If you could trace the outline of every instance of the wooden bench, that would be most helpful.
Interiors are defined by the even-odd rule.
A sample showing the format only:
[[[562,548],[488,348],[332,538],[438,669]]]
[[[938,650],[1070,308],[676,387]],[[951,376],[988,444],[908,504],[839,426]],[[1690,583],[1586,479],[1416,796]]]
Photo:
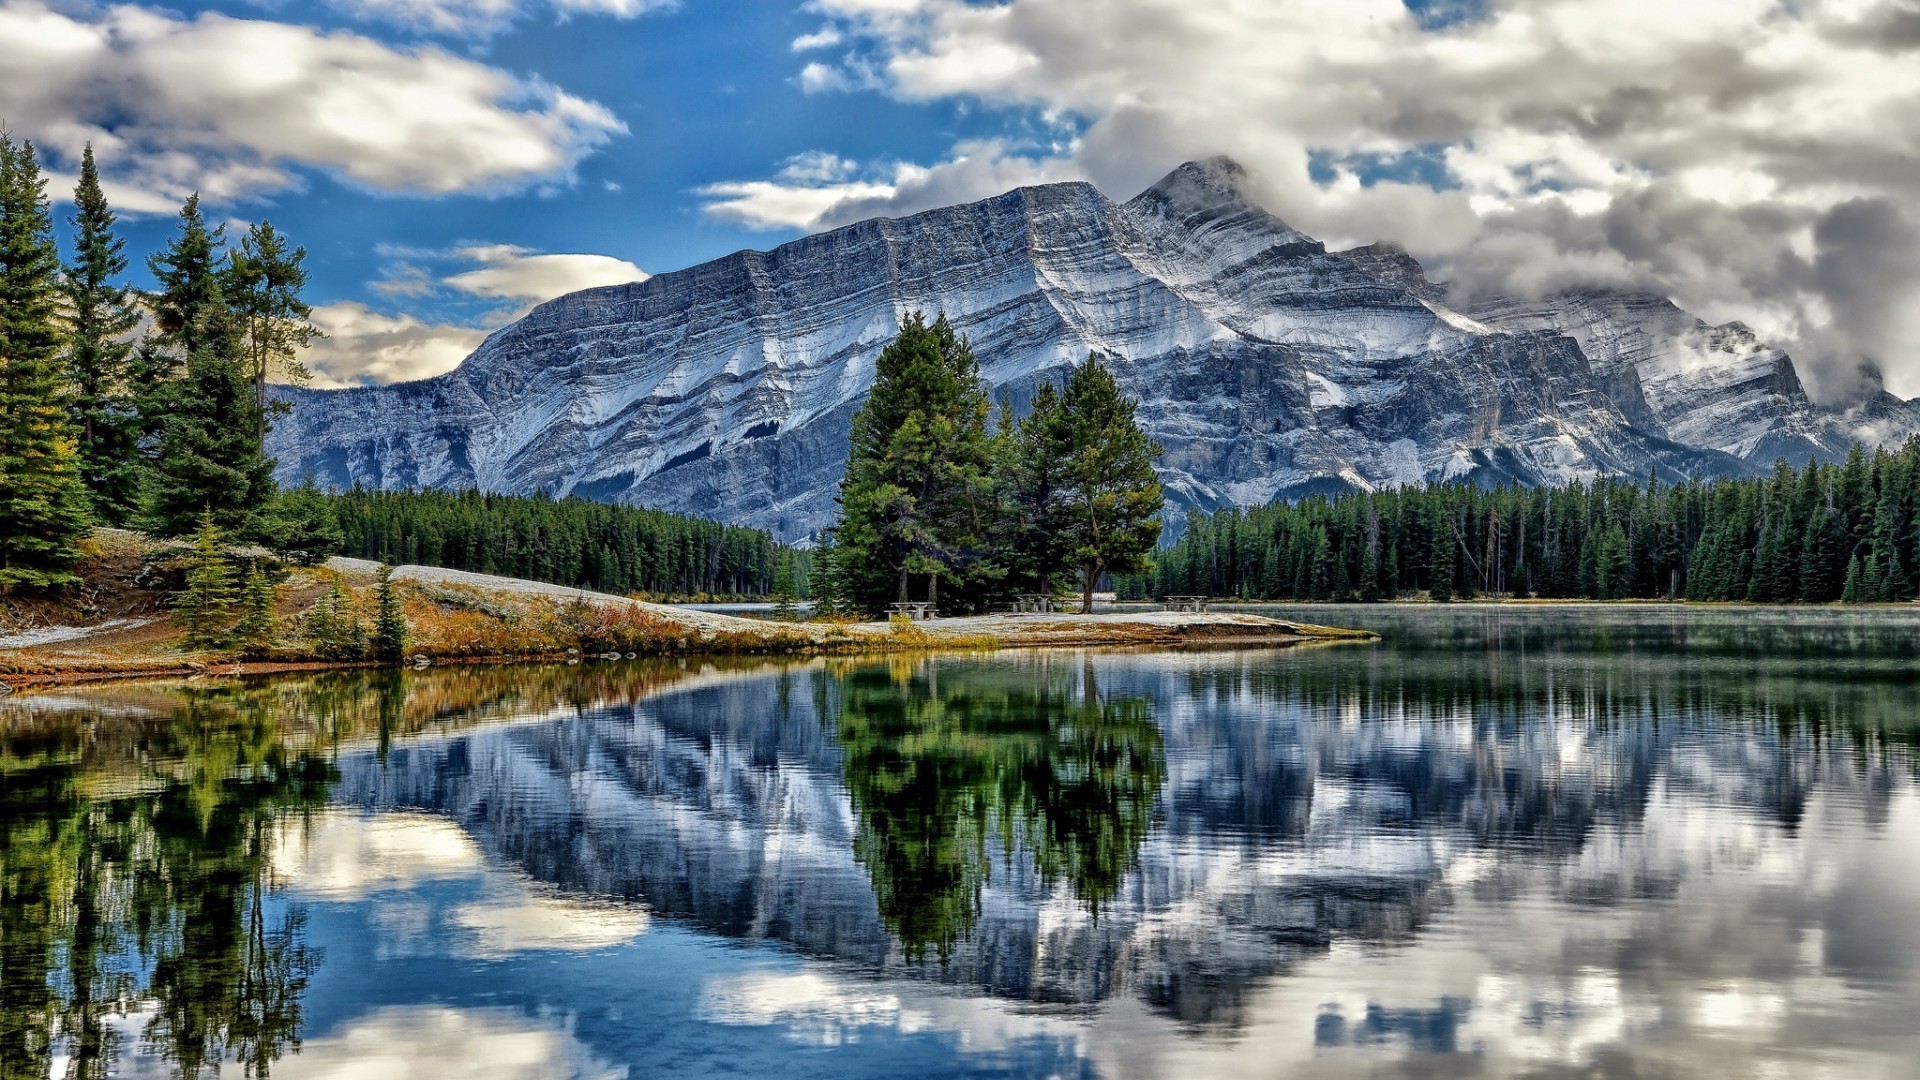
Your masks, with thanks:
[[[1015,611],[1021,613],[1054,613],[1061,610],[1053,594],[1017,594]]]
[[[1169,595],[1163,598],[1165,605],[1169,611],[1188,613],[1204,613],[1208,597],[1197,595]]]
[[[921,601],[919,602],[897,602],[890,605],[890,616],[905,616],[912,621],[926,621],[937,617],[931,602]]]

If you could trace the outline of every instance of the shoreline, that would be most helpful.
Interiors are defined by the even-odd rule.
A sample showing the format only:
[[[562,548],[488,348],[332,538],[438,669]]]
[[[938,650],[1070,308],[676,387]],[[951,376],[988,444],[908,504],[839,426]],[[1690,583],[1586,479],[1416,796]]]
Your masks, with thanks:
[[[663,617],[680,633],[657,642],[658,648],[596,651],[550,648],[472,652],[440,649],[424,644],[401,662],[299,658],[230,659],[215,653],[165,655],[157,652],[127,658],[34,656],[26,649],[0,655],[0,695],[124,679],[223,678],[331,670],[406,669],[447,666],[572,663],[637,659],[779,656],[798,658],[933,651],[994,651],[1010,649],[1129,648],[1191,649],[1373,642],[1381,637],[1372,631],[1332,627],[1237,612],[1174,613],[1168,612],[970,616],[911,623],[792,623],[699,613],[688,619],[667,606],[611,597],[595,599],[597,605],[629,605]]]

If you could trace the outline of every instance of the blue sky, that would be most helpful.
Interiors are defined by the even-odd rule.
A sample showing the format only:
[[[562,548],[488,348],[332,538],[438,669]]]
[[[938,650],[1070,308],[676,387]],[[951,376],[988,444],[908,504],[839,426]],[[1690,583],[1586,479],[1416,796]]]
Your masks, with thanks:
[[[419,377],[448,369],[489,330],[558,292],[665,271],[855,220],[982,198],[1024,183],[1086,178],[1114,197],[1128,197],[1183,160],[1223,153],[1242,161],[1266,206],[1331,245],[1395,240],[1464,295],[1602,286],[1656,290],[1714,322],[1740,318],[1794,353],[1816,396],[1841,397],[1873,368],[1899,393],[1920,394],[1920,28],[1917,0],[746,0],[232,0],[163,4],[132,0],[0,0],[0,122],[41,147],[58,189],[70,185],[81,144],[92,139],[136,251],[157,247],[181,198],[197,189],[216,221],[271,220],[310,251],[311,298],[332,338],[311,359],[331,384]]]

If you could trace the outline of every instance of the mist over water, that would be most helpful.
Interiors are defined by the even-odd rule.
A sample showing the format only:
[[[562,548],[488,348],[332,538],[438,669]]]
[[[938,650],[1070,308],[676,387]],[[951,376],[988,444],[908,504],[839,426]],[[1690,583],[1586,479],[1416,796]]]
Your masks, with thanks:
[[[110,687],[8,701],[0,753],[6,893],[3,1053],[11,1076],[110,1059],[109,1075],[176,1075],[200,1061],[243,1060],[255,1073],[528,1076],[1907,1076],[1920,1058],[1920,885],[1918,618],[1902,611],[1462,607],[1310,607],[1291,615],[1381,630],[1380,645],[1221,652],[1035,652],[764,664],[630,664],[331,675],[239,683]]]

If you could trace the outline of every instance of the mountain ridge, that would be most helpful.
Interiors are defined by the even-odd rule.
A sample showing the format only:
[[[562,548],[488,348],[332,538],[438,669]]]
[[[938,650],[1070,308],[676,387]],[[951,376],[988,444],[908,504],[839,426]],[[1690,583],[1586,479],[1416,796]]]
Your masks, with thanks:
[[[803,539],[830,521],[851,416],[871,382],[873,360],[907,310],[944,311],[971,340],[994,393],[1021,408],[1036,386],[1094,351],[1106,357],[1166,453],[1160,469],[1175,507],[1207,509],[1323,490],[1449,479],[1551,483],[1608,472],[1743,473],[1769,463],[1775,451],[1830,458],[1845,453],[1850,431],[1878,423],[1890,439],[1917,429],[1914,404],[1888,398],[1852,415],[1809,402],[1789,358],[1742,328],[1710,327],[1661,298],[1593,291],[1528,302],[1500,298],[1456,309],[1411,256],[1389,244],[1333,252],[1258,205],[1238,164],[1218,158],[1185,164],[1123,204],[1081,181],[1020,188],[976,202],[858,223],[633,282],[554,298],[492,335],[453,372],[418,382],[334,391],[284,390],[298,406],[269,441],[283,477],[383,487],[464,486],[631,501],[770,528],[783,539]]]

